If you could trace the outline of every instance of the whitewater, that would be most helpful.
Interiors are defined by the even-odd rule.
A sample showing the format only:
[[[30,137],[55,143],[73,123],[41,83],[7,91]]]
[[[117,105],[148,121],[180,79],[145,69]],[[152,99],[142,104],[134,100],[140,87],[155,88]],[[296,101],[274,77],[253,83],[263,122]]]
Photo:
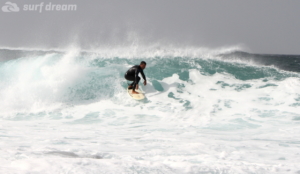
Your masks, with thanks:
[[[131,47],[121,46],[100,48],[96,50],[82,50],[78,48],[72,48],[65,50],[45,50],[18,48],[0,48],[0,55],[0,173],[10,174],[21,173],[64,173],[68,174],[89,173],[174,173],[178,174],[187,173],[300,173],[300,56],[250,54],[236,48],[228,48],[212,49],[192,47]],[[124,78],[124,73],[132,66],[140,63],[140,61],[147,61],[145,72],[148,84],[142,87],[147,99],[140,101],[133,100],[126,92],[127,82]]]

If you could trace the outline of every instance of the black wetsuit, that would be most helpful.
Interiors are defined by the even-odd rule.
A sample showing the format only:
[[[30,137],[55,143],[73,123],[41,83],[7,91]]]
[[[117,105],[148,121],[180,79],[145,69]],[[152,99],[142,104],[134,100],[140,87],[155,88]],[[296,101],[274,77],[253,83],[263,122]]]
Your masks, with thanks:
[[[132,86],[132,89],[135,89],[137,84],[139,83],[140,79],[140,77],[138,75],[140,72],[142,76],[145,81],[146,81],[146,78],[144,74],[143,69],[138,65],[136,65],[132,67],[125,73],[125,79],[127,79],[129,81],[133,81],[130,86]]]

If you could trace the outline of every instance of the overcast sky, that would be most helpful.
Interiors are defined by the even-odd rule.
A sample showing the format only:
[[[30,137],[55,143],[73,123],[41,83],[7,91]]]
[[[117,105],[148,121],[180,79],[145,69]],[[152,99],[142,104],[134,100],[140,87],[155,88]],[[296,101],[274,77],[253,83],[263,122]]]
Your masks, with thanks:
[[[44,0],[11,0],[11,2],[16,3],[21,10],[18,12],[6,12],[0,11],[0,20],[1,24],[0,31],[0,46],[5,47],[62,48],[75,43],[83,48],[107,45],[125,45],[134,42],[141,44],[149,44],[154,43],[182,45],[213,48],[240,45],[246,47],[250,52],[257,53],[286,54],[300,54],[300,0],[294,0],[200,0],[106,0]],[[23,7],[27,4],[39,4],[44,1],[43,9],[50,2],[53,4],[76,4],[77,7],[76,11],[41,11],[24,11]],[[2,0],[0,6],[2,7],[8,1]]]

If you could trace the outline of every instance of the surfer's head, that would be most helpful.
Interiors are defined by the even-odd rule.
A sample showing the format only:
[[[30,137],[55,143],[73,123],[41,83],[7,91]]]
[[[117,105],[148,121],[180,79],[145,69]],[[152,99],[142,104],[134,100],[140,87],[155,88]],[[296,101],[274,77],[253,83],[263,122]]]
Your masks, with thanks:
[[[141,61],[140,66],[143,70],[144,69],[146,68],[146,62],[145,61]]]

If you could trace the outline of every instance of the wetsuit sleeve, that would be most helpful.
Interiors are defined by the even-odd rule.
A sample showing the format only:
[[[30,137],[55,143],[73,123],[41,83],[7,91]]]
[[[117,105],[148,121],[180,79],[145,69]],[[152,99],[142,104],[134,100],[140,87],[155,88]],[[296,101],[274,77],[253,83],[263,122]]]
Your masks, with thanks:
[[[137,67],[135,70],[135,83],[137,83],[138,82],[138,78],[139,70]]]
[[[144,74],[143,70],[141,70],[141,73],[144,80],[146,81],[146,78]]]

